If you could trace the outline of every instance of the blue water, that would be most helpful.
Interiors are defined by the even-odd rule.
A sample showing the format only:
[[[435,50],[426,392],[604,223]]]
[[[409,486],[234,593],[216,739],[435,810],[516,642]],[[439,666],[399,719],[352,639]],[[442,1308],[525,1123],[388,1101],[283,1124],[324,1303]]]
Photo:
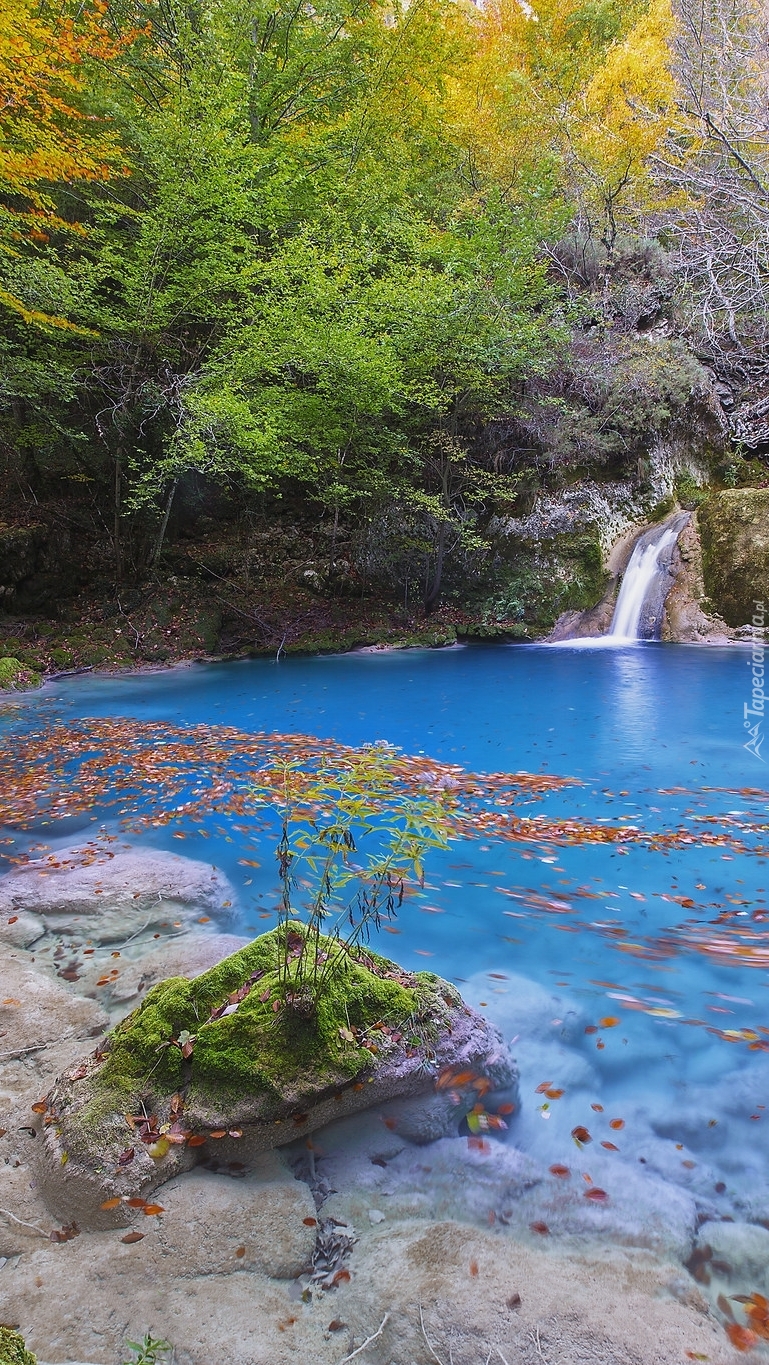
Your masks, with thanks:
[[[516,973],[568,994],[597,1025],[602,1016],[618,1016],[621,1025],[602,1030],[593,1058],[615,1098],[681,1094],[681,1087],[716,1084],[734,1068],[764,1067],[763,1051],[750,1046],[769,1038],[768,924],[764,926],[769,870],[759,847],[767,840],[754,826],[767,820],[769,794],[737,792],[766,786],[765,764],[744,748],[743,707],[749,696],[748,651],[648,644],[614,649],[582,650],[499,646],[207,665],[142,676],[64,678],[8,712],[0,723],[13,726],[113,715],[178,724],[225,724],[249,731],[299,732],[356,745],[379,739],[478,771],[544,772],[578,778],[584,785],[561,790],[528,807],[529,813],[629,822],[655,832],[686,825],[696,837],[690,847],[665,851],[639,846],[464,840],[428,860],[425,890],[405,903],[392,936],[383,933],[377,946],[412,969],[427,967],[462,984],[474,977],[469,997],[504,1015],[505,979]],[[244,836],[220,814],[210,817],[206,840],[191,831],[184,847],[167,830],[154,830],[142,840],[216,862],[238,887],[237,927],[246,932],[268,928],[277,893],[272,838],[256,841],[258,868],[243,868]],[[748,851],[696,845],[702,830],[730,830],[748,844]],[[700,948],[716,936],[726,945],[721,955]],[[754,962],[732,951],[747,942]],[[593,1028],[580,1047],[596,1048]],[[254,857],[255,838],[248,835],[248,856]],[[687,907],[665,896],[690,899]]]
[[[119,716],[181,724],[220,723],[250,731],[300,732],[356,745],[383,738],[411,753],[424,753],[476,771],[530,771],[577,777],[584,783],[532,804],[528,812],[630,821],[651,830],[675,826],[688,814],[732,813],[732,825],[766,817],[766,800],[700,789],[762,787],[765,765],[744,748],[743,705],[748,698],[747,651],[651,645],[589,652],[518,646],[354,655],[199,666],[151,675],[62,679],[23,707],[38,723],[72,717]],[[451,977],[466,977],[490,964],[537,975],[567,972],[582,990],[588,976],[634,972],[596,932],[565,936],[545,912],[505,923],[502,911],[520,908],[497,893],[500,889],[568,900],[575,886],[614,894],[595,902],[577,897],[577,922],[605,920],[607,909],[644,942],[691,917],[676,905],[658,900],[658,893],[685,895],[697,901],[698,916],[707,923],[732,893],[751,902],[743,917],[765,902],[765,859],[718,848],[653,852],[637,847],[532,848],[475,842],[456,844],[448,855],[434,855],[429,865],[426,897],[443,915],[426,915],[413,908],[401,918],[398,956],[411,967],[419,965],[416,949],[435,955],[429,966]],[[240,924],[251,925],[253,908],[264,909],[275,881],[270,847],[257,874],[237,865],[243,839],[212,816],[205,845],[193,837],[184,851],[168,831],[152,832],[152,842],[216,861],[241,889]],[[673,967],[687,996],[701,988],[702,965],[685,953]],[[740,968],[721,967],[717,975],[732,982]],[[671,795],[659,790],[677,786],[688,791]]]

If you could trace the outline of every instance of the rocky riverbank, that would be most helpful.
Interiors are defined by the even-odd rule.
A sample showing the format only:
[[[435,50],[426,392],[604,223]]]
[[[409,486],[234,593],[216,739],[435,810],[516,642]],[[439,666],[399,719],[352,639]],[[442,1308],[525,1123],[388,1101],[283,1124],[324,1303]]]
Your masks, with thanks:
[[[170,976],[197,976],[245,941],[226,933],[235,895],[225,878],[205,864],[100,838],[52,850],[0,879],[0,955],[5,996],[0,1004],[0,1107],[2,1183],[0,1218],[0,1316],[20,1328],[41,1361],[115,1365],[147,1330],[174,1343],[176,1362],[192,1365],[222,1354],[239,1365],[293,1365],[300,1360],[336,1365],[372,1337],[361,1358],[375,1365],[426,1365],[430,1361],[483,1365],[490,1355],[507,1362],[584,1361],[588,1365],[663,1365],[700,1355],[725,1364],[732,1356],[709,1291],[685,1269],[705,1236],[728,1293],[764,1281],[758,1222],[720,1223],[723,1211],[667,1153],[672,1141],[644,1122],[624,1155],[591,1162],[601,1198],[588,1198],[580,1180],[561,1178],[563,1125],[544,1125],[539,1110],[542,1075],[567,1088],[567,1106],[601,1094],[602,1079],[585,1052],[581,1006],[522,978],[506,981],[502,992],[486,979],[468,982],[465,997],[515,1041],[522,1096],[505,1132],[474,1136],[462,1120],[468,1106],[460,1102],[442,1138],[423,1127],[413,1099],[396,1096],[267,1153],[250,1152],[242,1141],[210,1142],[195,1170],[177,1174],[131,1208],[118,1227],[86,1233],[71,1212],[64,1223],[46,1202],[39,1175],[47,1095],[56,1077],[76,1070],[100,1038],[160,981]],[[697,1235],[705,1206],[708,1226]]]

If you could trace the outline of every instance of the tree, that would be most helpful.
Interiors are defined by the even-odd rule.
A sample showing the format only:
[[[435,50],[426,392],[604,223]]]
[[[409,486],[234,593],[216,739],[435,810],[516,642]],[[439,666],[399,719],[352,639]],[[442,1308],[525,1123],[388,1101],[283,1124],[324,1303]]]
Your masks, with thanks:
[[[102,181],[126,172],[118,136],[87,107],[88,63],[111,60],[136,38],[136,29],[115,37],[104,23],[108,8],[105,0],[94,0],[87,6],[69,6],[49,18],[28,0],[7,0],[0,35],[0,150],[0,253],[19,254],[15,243],[47,243],[53,230],[83,231],[62,205],[56,189],[78,182]],[[29,322],[67,328],[66,319],[52,317],[26,305],[10,291],[0,288],[0,300]]]

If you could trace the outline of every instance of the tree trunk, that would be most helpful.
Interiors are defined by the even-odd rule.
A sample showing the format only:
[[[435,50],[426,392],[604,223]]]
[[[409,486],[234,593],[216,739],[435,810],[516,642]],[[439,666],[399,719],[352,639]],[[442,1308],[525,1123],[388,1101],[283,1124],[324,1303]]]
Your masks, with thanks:
[[[439,600],[441,586],[446,536],[446,524],[441,522],[437,543],[435,568],[431,584],[426,588],[425,599],[425,614],[429,615],[433,611]]]

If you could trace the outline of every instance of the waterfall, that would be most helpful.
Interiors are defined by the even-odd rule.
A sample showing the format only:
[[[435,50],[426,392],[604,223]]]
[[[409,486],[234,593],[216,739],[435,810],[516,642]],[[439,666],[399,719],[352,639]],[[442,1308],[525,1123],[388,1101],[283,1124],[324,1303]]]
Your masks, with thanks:
[[[675,543],[689,515],[685,513],[679,513],[641,535],[635,546],[621,585],[610,629],[604,639],[608,641],[622,641],[658,638],[664,604],[670,584],[670,565]]]

